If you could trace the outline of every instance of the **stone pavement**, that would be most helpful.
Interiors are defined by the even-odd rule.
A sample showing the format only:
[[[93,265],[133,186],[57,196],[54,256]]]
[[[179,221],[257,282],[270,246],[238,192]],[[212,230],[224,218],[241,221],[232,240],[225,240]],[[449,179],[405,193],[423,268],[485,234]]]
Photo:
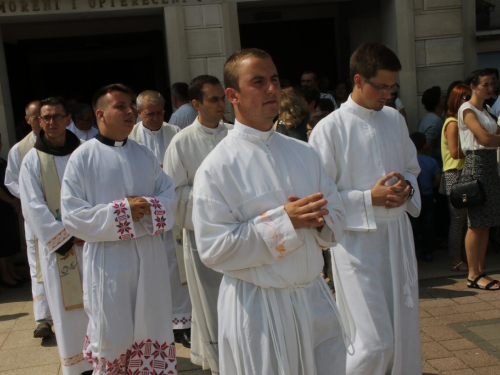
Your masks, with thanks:
[[[420,305],[423,374],[428,375],[440,374],[461,375],[500,375],[500,292],[489,292],[466,288],[465,274],[450,271],[450,261],[443,249],[436,252],[434,261],[429,263],[419,263]],[[0,299],[0,375],[57,375],[62,374],[58,357],[56,342],[54,338],[42,341],[32,337],[34,326],[30,287],[26,284],[23,288],[15,289],[1,288]],[[179,375],[210,375],[210,371],[204,371],[189,362],[189,351],[177,343]],[[487,257],[487,272],[500,280],[500,254],[490,251]]]

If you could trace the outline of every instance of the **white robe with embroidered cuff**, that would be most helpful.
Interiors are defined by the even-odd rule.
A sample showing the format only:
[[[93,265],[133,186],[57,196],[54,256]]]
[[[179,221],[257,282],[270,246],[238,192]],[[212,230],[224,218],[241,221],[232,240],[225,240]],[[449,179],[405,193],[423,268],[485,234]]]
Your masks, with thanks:
[[[174,241],[173,230],[163,232],[162,236],[168,256],[170,281],[172,301],[172,323],[173,329],[187,329],[191,327],[192,313],[192,309],[188,286],[182,284]],[[163,167],[163,162],[166,150],[173,138],[172,135],[178,133],[181,129],[177,126],[168,124],[164,122],[158,131],[152,131],[145,127],[141,121],[135,125],[134,130],[129,137],[137,142],[146,146],[153,152],[161,167]],[[167,126],[169,130],[167,133]]]
[[[385,106],[380,112],[358,106],[350,97],[339,109],[325,118],[314,128],[309,142],[320,155],[327,172],[336,183],[345,208],[347,225],[345,236],[331,249],[337,300],[341,312],[351,311],[356,333],[353,342],[354,355],[347,355],[347,373],[352,375],[421,374],[420,340],[419,329],[417,269],[411,225],[405,212],[418,217],[420,209],[420,197],[417,180],[420,170],[414,145],[410,139],[404,118],[394,109]],[[413,198],[400,207],[392,209],[372,205],[371,189],[378,180],[391,172],[399,172],[416,188]],[[395,178],[387,182],[388,187],[396,182]]]
[[[85,357],[101,375],[139,371],[176,373],[175,345],[170,321],[172,311],[167,257],[161,237],[162,233],[172,227],[177,200],[172,180],[161,169],[153,153],[145,147],[131,140],[121,147],[110,147],[94,139],[85,143],[74,152],[69,160],[62,186],[61,198],[63,223],[71,234],[86,241],[84,248],[84,305],[90,320],[84,350]],[[127,196],[143,196],[151,203],[151,213],[135,223],[132,219]]]
[[[306,144],[274,132],[259,132],[236,122],[234,129],[208,156],[198,169],[194,183],[193,221],[200,259],[208,266],[225,274],[219,296],[219,349],[221,373],[242,374],[329,374],[334,367],[341,375],[345,359],[345,349],[333,299],[320,275],[323,266],[322,247],[329,247],[341,238],[345,224],[344,210],[335,185],[327,176],[316,153]],[[326,224],[320,232],[315,228],[294,228],[283,207],[291,196],[304,197],[320,191],[324,194],[329,212],[325,219]],[[328,322],[322,327],[314,316],[320,316]]]
[[[52,323],[51,313],[48,305],[44,283],[37,281],[36,266],[36,257],[35,250],[34,235],[32,231],[25,220],[24,224],[25,232],[26,245],[31,281],[35,322],[38,324],[44,322]],[[8,161],[5,178],[5,185],[14,196],[20,199],[19,184],[19,174],[21,166],[21,155],[19,147],[19,143],[17,143],[9,150]],[[32,135],[34,139],[36,137]]]
[[[83,308],[66,311],[64,304],[61,286],[60,273],[57,261],[57,256],[54,252],[67,242],[72,237],[65,229],[62,222],[57,220],[50,211],[45,200],[44,187],[41,176],[41,164],[36,149],[32,149],[25,157],[22,164],[19,179],[22,208],[26,221],[38,239],[39,255],[47,298],[50,309],[57,338],[62,371],[64,375],[78,375],[82,372],[91,370],[91,366],[84,360],[82,350],[88,323],[88,318]],[[66,156],[50,156],[54,159],[60,182],[61,182],[70,154]],[[74,250],[77,256],[80,276],[82,272],[82,247],[75,245]]]
[[[179,199],[176,214],[176,224],[183,229],[183,242],[188,283],[193,309],[193,322],[191,330],[191,347],[190,351],[191,361],[205,369],[210,368],[212,374],[219,374],[217,307],[217,302],[222,274],[207,267],[200,260],[195,240],[192,220],[193,198],[193,184],[196,171],[206,157],[221,140],[225,138],[232,126],[221,121],[217,130],[212,135],[206,132],[197,118],[193,124],[182,130],[173,140],[168,147],[163,163],[165,172],[174,179],[177,195]]]

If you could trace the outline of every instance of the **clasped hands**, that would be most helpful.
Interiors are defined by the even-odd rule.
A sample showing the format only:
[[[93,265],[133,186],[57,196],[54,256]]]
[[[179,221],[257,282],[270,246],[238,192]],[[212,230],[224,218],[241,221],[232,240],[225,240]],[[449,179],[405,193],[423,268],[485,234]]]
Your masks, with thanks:
[[[322,228],[325,223],[323,216],[327,215],[329,211],[323,207],[327,204],[327,200],[323,198],[323,194],[318,192],[303,198],[299,198],[294,196],[287,197],[291,201],[283,206],[290,219],[294,228],[301,228],[314,227],[319,229]]]
[[[372,200],[372,206],[385,206],[386,209],[390,209],[399,207],[407,201],[411,190],[404,177],[399,172],[391,172],[379,180],[377,182],[371,190]],[[386,186],[385,183],[394,177],[398,179],[397,183],[391,186]]]
[[[131,209],[131,214],[133,221],[138,221],[146,215],[151,215],[150,209],[151,205],[145,198],[138,196],[126,196],[128,201]]]

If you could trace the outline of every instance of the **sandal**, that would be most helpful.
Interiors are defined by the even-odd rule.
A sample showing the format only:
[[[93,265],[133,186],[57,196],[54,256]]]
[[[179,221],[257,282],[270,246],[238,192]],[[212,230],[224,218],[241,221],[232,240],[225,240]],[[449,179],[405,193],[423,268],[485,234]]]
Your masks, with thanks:
[[[451,267],[451,271],[460,272],[468,272],[468,268],[467,264],[462,261],[463,262],[457,263],[459,264],[453,265]]]
[[[495,291],[500,290],[500,286],[495,287],[497,288],[492,288],[492,286],[499,283],[499,281],[498,280],[494,280],[489,283],[485,286],[482,286],[477,283],[481,278],[485,278],[486,274],[484,273],[480,275],[477,278],[472,281],[469,279],[467,279],[467,287],[470,288],[485,290],[491,291]]]

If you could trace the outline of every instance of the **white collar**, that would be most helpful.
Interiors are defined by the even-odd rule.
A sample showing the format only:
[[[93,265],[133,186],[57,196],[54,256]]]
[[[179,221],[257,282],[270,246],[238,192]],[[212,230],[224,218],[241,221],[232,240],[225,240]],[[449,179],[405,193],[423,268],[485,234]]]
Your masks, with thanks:
[[[247,135],[259,138],[265,142],[274,134],[274,130],[272,125],[270,130],[266,132],[258,130],[259,129],[252,128],[241,123],[237,120],[235,120],[234,128],[233,130]]]

